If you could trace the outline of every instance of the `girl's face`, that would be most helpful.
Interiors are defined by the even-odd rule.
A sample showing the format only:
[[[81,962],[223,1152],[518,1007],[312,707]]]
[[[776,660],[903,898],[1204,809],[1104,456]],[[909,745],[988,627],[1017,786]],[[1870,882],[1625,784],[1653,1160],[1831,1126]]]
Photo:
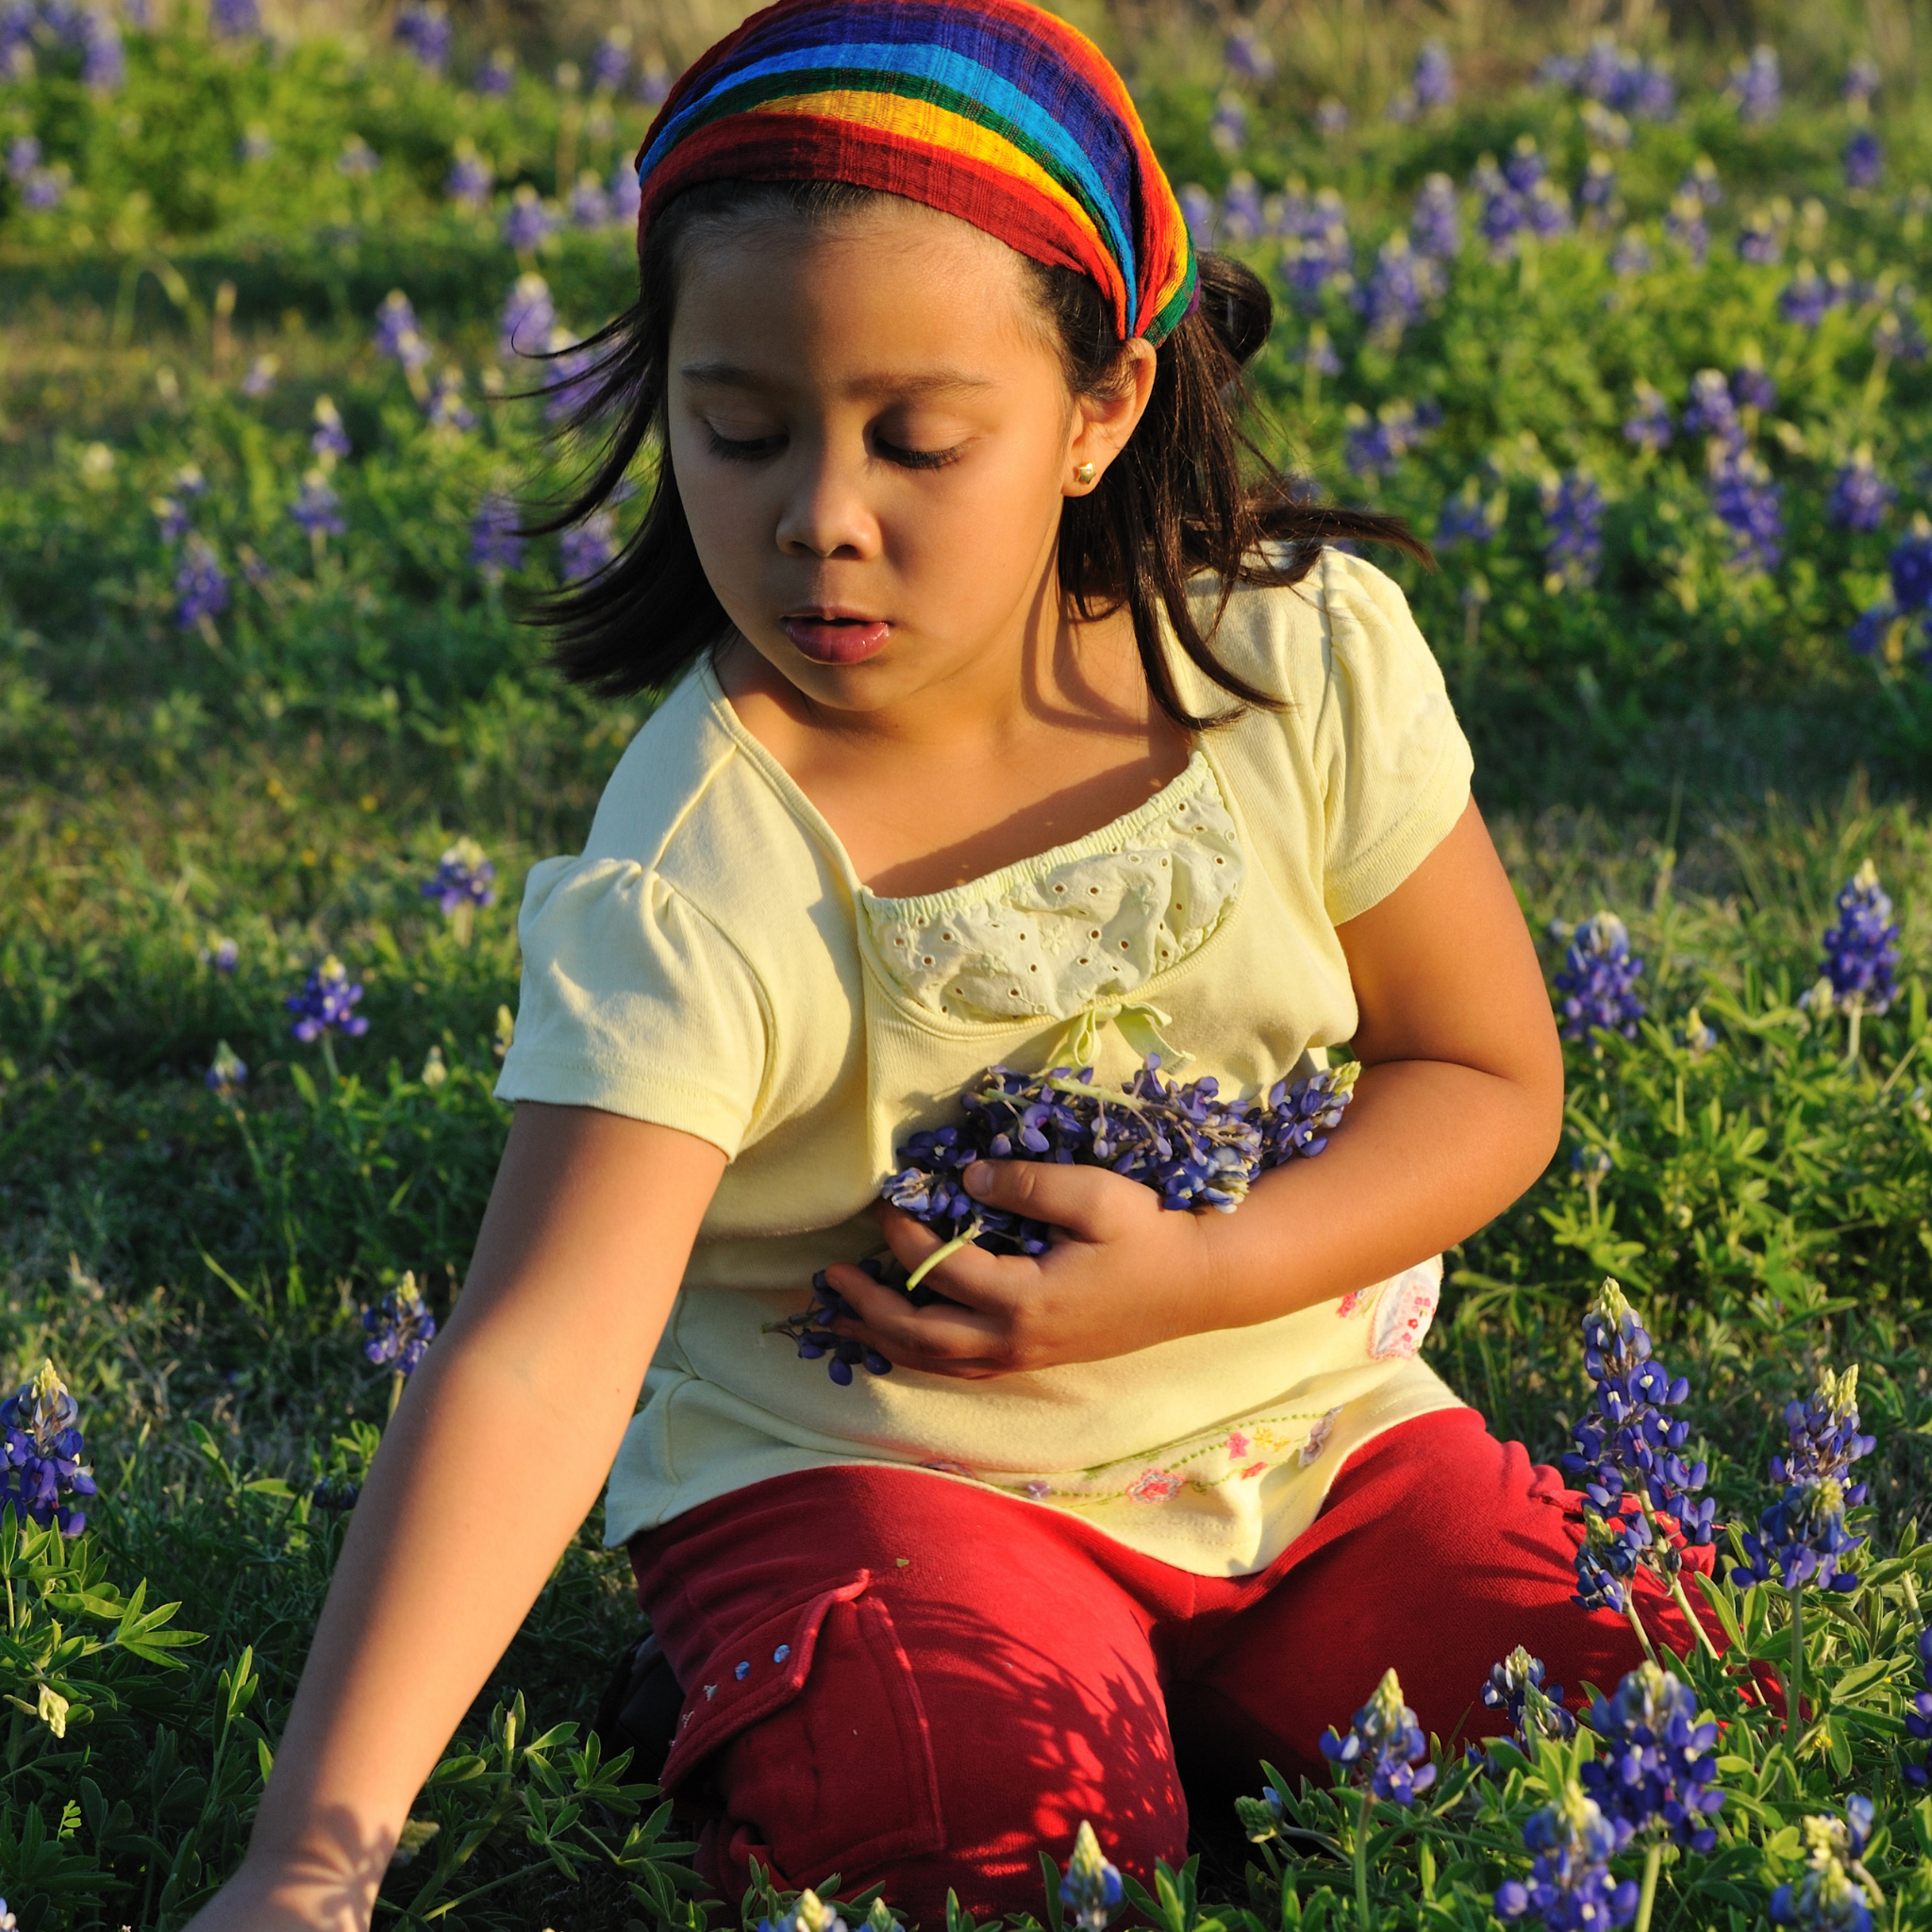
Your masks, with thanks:
[[[808,699],[840,711],[874,711],[924,692],[1016,676],[1028,641],[1056,635],[1060,618],[1053,562],[1061,506],[1084,462],[1103,471],[1137,423],[1152,382],[1153,350],[1136,343],[1119,397],[1075,399],[1018,254],[970,225],[893,197],[832,225],[759,221],[696,232],[688,240],[670,340],[668,398],[670,459],[699,558],[724,611],[754,649]]]

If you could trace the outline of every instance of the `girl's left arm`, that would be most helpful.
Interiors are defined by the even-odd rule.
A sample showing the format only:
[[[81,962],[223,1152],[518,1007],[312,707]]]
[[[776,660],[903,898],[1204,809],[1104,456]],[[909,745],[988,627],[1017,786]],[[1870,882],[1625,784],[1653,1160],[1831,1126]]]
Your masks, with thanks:
[[[1474,802],[1409,879],[1367,912],[1338,928],[1360,1008],[1353,1051],[1364,1069],[1346,1114],[1323,1155],[1264,1174],[1234,1214],[1167,1212],[1149,1189],[1102,1170],[1016,1161],[980,1163],[967,1177],[976,1198],[1049,1221],[1061,1233],[1037,1260],[962,1249],[926,1277],[953,1302],[917,1309],[854,1269],[835,1270],[834,1283],[864,1319],[847,1326],[903,1366],[971,1377],[1108,1357],[1186,1334],[1257,1324],[1384,1279],[1468,1237],[1516,1200],[1543,1171],[1560,1138],[1564,1073],[1552,1008],[1527,927]],[[881,1212],[893,1250],[911,1266],[939,1243],[924,1226],[890,1209]]]

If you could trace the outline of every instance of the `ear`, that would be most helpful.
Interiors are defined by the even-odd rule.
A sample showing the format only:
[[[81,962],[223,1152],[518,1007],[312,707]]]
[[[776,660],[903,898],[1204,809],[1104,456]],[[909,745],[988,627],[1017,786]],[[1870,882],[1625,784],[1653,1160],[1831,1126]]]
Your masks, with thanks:
[[[1124,446],[1145,411],[1156,378],[1157,358],[1154,345],[1137,338],[1124,346],[1114,386],[1108,391],[1076,397],[1063,495],[1085,495],[1095,490],[1104,472]],[[1091,479],[1082,481],[1078,473],[1090,463],[1093,468]]]

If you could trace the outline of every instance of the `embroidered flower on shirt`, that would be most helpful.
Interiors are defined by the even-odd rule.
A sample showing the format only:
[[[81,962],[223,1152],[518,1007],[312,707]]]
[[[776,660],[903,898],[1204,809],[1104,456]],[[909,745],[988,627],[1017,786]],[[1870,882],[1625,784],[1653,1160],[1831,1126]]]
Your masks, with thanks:
[[[1163,1503],[1172,1499],[1183,1488],[1183,1479],[1168,1471],[1149,1467],[1126,1490],[1128,1499],[1141,1503]]]
[[[1242,1469],[1240,1473],[1241,1477],[1245,1480],[1255,1478],[1263,1474],[1269,1465],[1264,1461],[1257,1461]]]
[[[1024,1483],[1024,1492],[1030,1500],[1044,1501],[1052,1494],[1052,1486],[1048,1481],[1037,1478]]]
[[[1298,1452],[1298,1464],[1304,1468],[1308,1467],[1321,1456],[1332,1434],[1335,1423],[1341,1412],[1340,1407],[1329,1410],[1313,1424]]]
[[[1230,1433],[1227,1441],[1227,1452],[1232,1458],[1239,1459],[1249,1455],[1252,1446],[1250,1439],[1239,1429]]]
[[[1395,1357],[1414,1357],[1430,1326],[1440,1299],[1440,1265],[1423,1264],[1406,1271],[1385,1286],[1375,1309],[1371,1345],[1371,1356],[1378,1360]]]
[[[1363,1312],[1376,1291],[1373,1287],[1349,1291],[1341,1298],[1337,1307],[1338,1318],[1348,1319]]]

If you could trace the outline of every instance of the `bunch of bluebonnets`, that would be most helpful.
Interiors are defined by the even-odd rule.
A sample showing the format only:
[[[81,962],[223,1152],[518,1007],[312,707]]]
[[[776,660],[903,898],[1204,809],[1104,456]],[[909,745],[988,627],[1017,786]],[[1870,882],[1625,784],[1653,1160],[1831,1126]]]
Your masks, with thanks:
[[[1601,911],[1579,924],[1571,937],[1563,968],[1557,974],[1555,983],[1561,996],[1562,1031],[1567,1039],[1583,1039],[1599,1030],[1616,1032],[1634,1040],[1638,1022],[1647,1008],[1633,990],[1645,962],[1630,953],[1627,927],[1614,913]]]
[[[438,1330],[436,1321],[419,1292],[413,1273],[406,1273],[397,1288],[363,1312],[362,1324],[369,1337],[363,1350],[371,1363],[393,1365],[397,1374],[406,1377],[412,1374]]]
[[[0,1508],[12,1507],[18,1519],[30,1520],[42,1528],[57,1524],[63,1536],[77,1537],[86,1527],[86,1501],[97,1492],[92,1469],[84,1459],[86,1453],[75,1400],[48,1359],[32,1381],[22,1386],[0,1406]]]
[[[1876,1439],[1859,1432],[1856,1368],[1836,1374],[1824,1369],[1815,1393],[1806,1402],[1792,1401],[1785,1410],[1790,1449],[1771,1461],[1772,1481],[1781,1486],[1780,1498],[1761,1514],[1757,1532],[1743,1534],[1744,1572],[1757,1581],[1778,1580],[1787,1587],[1807,1586],[1849,1593],[1858,1583],[1844,1560],[1866,1541],[1846,1528],[1845,1512],[1864,1500],[1868,1486],[1851,1480],[1851,1463],[1872,1452]]]
[[[938,1233],[943,1245],[909,1276],[876,1258],[862,1264],[874,1279],[905,1287],[917,1306],[932,1298],[923,1277],[941,1257],[972,1242],[999,1255],[1040,1255],[1051,1242],[1048,1223],[976,1202],[964,1187],[966,1171],[980,1160],[1020,1159],[1106,1168],[1155,1190],[1166,1209],[1235,1209],[1261,1172],[1321,1154],[1348,1104],[1360,1068],[1354,1063],[1275,1083],[1265,1093],[1244,1101],[1224,1098],[1212,1075],[1183,1084],[1162,1076],[1159,1055],[1154,1054],[1117,1092],[1094,1084],[1094,1068],[1059,1066],[1031,1076],[995,1065],[962,1097],[963,1122],[913,1134],[898,1151],[904,1165],[882,1185],[880,1197]],[[814,1306],[770,1328],[793,1338],[804,1359],[826,1358],[830,1378],[844,1387],[860,1364],[874,1375],[890,1372],[890,1360],[826,1325],[854,1312],[822,1272],[813,1278]]]
[[[1869,1797],[1855,1793],[1846,1799],[1844,1819],[1816,1815],[1805,1818],[1800,1828],[1807,1866],[1800,1880],[1776,1887],[1769,1904],[1773,1924],[1799,1927],[1830,1928],[1830,1932],[1872,1932],[1872,1904],[1882,1903],[1880,1891],[1861,1859],[1873,1827],[1874,1808]]]
[[[1534,1739],[1564,1740],[1575,1734],[1576,1719],[1562,1704],[1563,1685],[1546,1683],[1544,1664],[1519,1644],[1507,1658],[1493,1666],[1481,1696],[1485,1707],[1505,1711],[1512,1737],[1527,1754]]]
[[[1534,1813],[1524,1828],[1524,1846],[1535,1855],[1528,1881],[1510,1878],[1498,1888],[1494,1901],[1496,1915],[1507,1924],[1533,1915],[1555,1932],[1611,1927],[1627,1924],[1636,1913],[1641,1892],[1636,1880],[1613,1878],[1608,1862],[1629,1836],[1621,1823],[1607,1817],[1596,1801],[1571,1780],[1551,1804]]]
[[[1346,1733],[1330,1730],[1318,1740],[1324,1757],[1341,1770],[1349,1784],[1360,1787],[1374,1798],[1407,1807],[1436,1781],[1437,1770],[1428,1760],[1428,1742],[1412,1709],[1405,1704],[1396,1672],[1391,1667],[1367,1703],[1357,1711]]]

